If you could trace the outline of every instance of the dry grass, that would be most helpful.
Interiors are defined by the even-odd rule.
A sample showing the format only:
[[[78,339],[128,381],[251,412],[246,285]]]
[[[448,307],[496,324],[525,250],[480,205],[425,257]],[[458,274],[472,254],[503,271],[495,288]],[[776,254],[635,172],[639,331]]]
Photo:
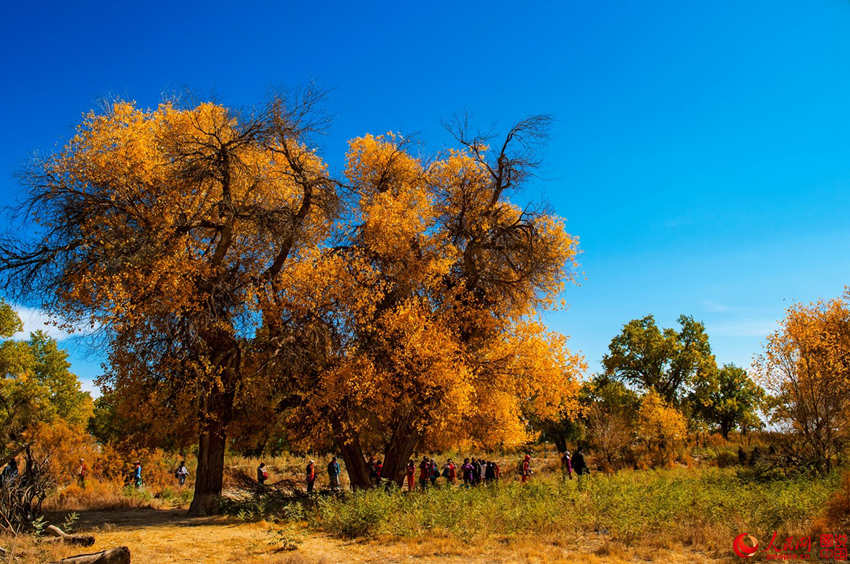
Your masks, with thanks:
[[[227,563],[388,562],[584,562],[592,563],[633,562],[635,558],[671,562],[711,561],[710,556],[679,546],[668,549],[630,548],[610,541],[599,535],[576,535],[568,538],[557,535],[530,535],[494,537],[484,542],[468,543],[449,537],[436,537],[426,540],[398,541],[378,538],[367,541],[345,541],[299,527],[286,529],[286,535],[297,542],[297,550],[282,550],[278,543],[280,526],[265,522],[248,523],[222,518],[189,518],[180,510],[135,510],[83,512],[77,530],[96,536],[96,544],[89,549],[39,545],[30,536],[15,540],[0,537],[0,545],[12,548],[21,563],[39,563],[83,552],[96,551],[119,546],[129,546],[133,562],[178,563]]]

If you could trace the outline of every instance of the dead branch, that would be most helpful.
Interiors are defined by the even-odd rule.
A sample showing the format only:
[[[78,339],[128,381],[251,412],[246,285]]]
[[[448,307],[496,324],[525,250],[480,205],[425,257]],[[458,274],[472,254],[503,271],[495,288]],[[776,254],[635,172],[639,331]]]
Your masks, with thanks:
[[[49,525],[45,529],[46,532],[54,536],[55,538],[45,540],[44,542],[61,542],[84,546],[90,546],[94,544],[95,538],[89,535],[71,535],[66,533],[59,528],[53,525]]]
[[[131,564],[129,547],[123,546],[94,553],[77,555],[61,559],[61,560],[51,564]]]

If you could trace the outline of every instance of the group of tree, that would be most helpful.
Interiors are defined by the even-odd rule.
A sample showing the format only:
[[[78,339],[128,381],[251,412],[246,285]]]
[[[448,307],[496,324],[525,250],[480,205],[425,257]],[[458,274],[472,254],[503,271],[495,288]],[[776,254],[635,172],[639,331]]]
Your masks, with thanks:
[[[11,338],[24,329],[20,318],[11,306],[0,298],[0,386],[0,467],[30,446],[40,425],[60,420],[83,430],[92,413],[92,401],[89,394],[81,390],[80,382],[71,371],[66,352],[59,348],[56,341],[41,331],[31,332],[27,341]]]
[[[583,384],[579,394],[580,408],[577,415],[543,422],[544,436],[557,442],[560,449],[566,448],[566,441],[591,443],[605,467],[614,468],[627,465],[652,466],[668,464],[681,453],[689,437],[717,430],[726,440],[735,429],[745,433],[761,425],[759,414],[764,405],[765,391],[742,369],[730,363],[718,368],[703,324],[688,316],[678,317],[679,329],[659,328],[652,315],[628,321],[609,344],[609,350],[602,360],[604,372]]]
[[[490,447],[521,444],[530,438],[528,419],[574,413],[582,359],[567,349],[564,336],[548,331],[539,318],[572,277],[578,245],[558,217],[508,200],[539,164],[534,155],[550,120],[542,115],[521,121],[497,141],[469,133],[463,124],[453,129],[457,146],[429,160],[419,156],[401,135],[365,136],[350,141],[343,175],[332,176],[311,140],[322,124],[315,111],[317,97],[310,93],[287,99],[278,96],[256,112],[239,113],[210,102],[187,108],[170,102],[149,111],[121,101],[86,117],[64,148],[33,163],[24,176],[30,195],[22,209],[39,233],[34,239],[13,234],[0,244],[0,272],[10,295],[37,301],[48,312],[71,322],[94,322],[108,346],[109,359],[93,429],[99,435],[132,437],[139,444],[197,445],[198,466],[191,512],[198,514],[217,510],[227,441],[261,448],[269,439],[267,428],[282,430],[290,444],[331,446],[343,456],[353,486],[368,486],[365,453],[382,453],[385,475],[400,482],[413,449],[442,447],[467,441]]]
[[[4,467],[0,497],[0,530],[13,533],[29,528],[40,512],[41,503],[50,492],[54,479],[50,471],[50,455],[53,448],[46,436],[52,426],[58,425],[73,429],[79,435],[85,434],[85,426],[92,413],[92,402],[89,394],[81,390],[77,377],[71,373],[67,353],[59,348],[55,340],[40,331],[31,332],[27,341],[13,338],[23,330],[21,319],[10,305],[0,298],[0,467]]]

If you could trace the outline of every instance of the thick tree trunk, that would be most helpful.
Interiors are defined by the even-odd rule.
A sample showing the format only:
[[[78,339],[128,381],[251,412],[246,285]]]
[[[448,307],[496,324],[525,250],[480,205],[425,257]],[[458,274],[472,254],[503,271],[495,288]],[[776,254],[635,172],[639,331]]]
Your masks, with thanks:
[[[390,441],[386,447],[382,473],[383,477],[393,481],[400,486],[402,485],[405,475],[408,462],[416,446],[420,442],[420,437],[410,425],[406,424],[402,424],[395,429]]]
[[[559,433],[555,433],[551,436],[558,452],[561,453],[565,452],[567,449],[566,440],[563,434]]]
[[[335,443],[345,464],[352,490],[371,488],[369,473],[359,440],[355,437],[346,437],[342,429],[342,425],[335,421],[332,425]]]
[[[193,500],[190,506],[189,515],[198,516],[209,515],[217,513],[219,509],[219,500],[222,490],[225,447],[226,449],[226,434],[224,426],[220,420],[210,418],[202,426],[199,443],[198,462]]]
[[[337,445],[345,464],[352,490],[363,489],[367,489],[372,486],[369,476],[369,472],[361,449],[358,443],[350,443],[346,444],[338,440]]]

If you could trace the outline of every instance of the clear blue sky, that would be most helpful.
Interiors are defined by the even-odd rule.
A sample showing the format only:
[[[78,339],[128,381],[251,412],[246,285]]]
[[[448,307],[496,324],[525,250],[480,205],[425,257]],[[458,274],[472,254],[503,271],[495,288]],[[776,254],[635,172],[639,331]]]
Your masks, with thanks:
[[[848,1],[741,1],[676,2],[470,2],[456,3],[255,2],[149,3],[5,2],[0,10],[0,57],[5,87],[0,90],[0,201],[13,201],[22,191],[12,176],[35,150],[48,151],[68,138],[83,113],[116,95],[154,106],[163,94],[187,90],[237,107],[259,103],[272,89],[314,82],[330,92],[326,108],[336,119],[322,143],[325,158],[338,170],[348,137],[392,130],[416,135],[429,150],[450,142],[440,121],[468,111],[482,127],[503,126],[529,113],[551,113],[556,119],[541,175],[519,197],[524,200],[546,200],[582,241],[582,284],[564,292],[570,310],[547,316],[553,327],[567,334],[595,371],[610,339],[627,320],[650,313],[667,326],[682,312],[706,321],[718,361],[746,365],[789,303],[839,295],[850,281],[850,8]],[[74,370],[85,379],[97,375],[100,353],[70,342]]]

